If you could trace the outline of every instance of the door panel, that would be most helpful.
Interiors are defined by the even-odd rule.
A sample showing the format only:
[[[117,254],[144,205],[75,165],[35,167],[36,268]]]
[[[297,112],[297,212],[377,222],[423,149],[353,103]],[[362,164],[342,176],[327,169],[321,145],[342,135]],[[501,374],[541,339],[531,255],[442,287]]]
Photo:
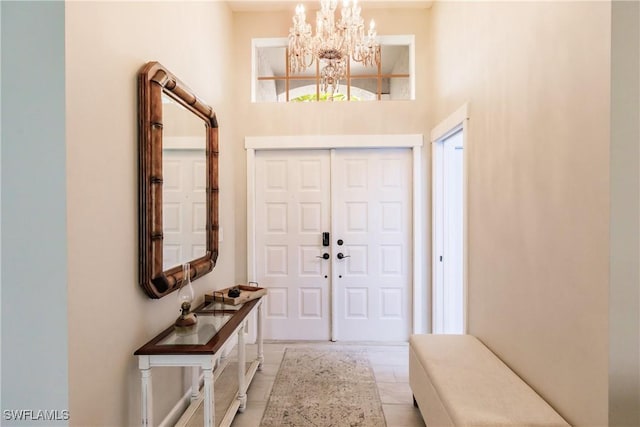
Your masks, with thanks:
[[[355,150],[311,150],[257,151],[255,164],[256,204],[256,268],[258,282],[269,290],[265,311],[265,338],[287,340],[344,340],[399,341],[408,340],[412,307],[411,200],[412,152],[407,149],[359,149]],[[322,247],[322,232],[331,231],[329,247]],[[325,252],[330,257],[326,260],[321,257]],[[340,252],[345,258],[337,259]],[[344,241],[338,246],[338,238]]]
[[[332,165],[332,193],[334,231],[334,287],[336,291],[335,338],[341,340],[407,341],[410,331],[411,306],[411,219],[412,206],[411,195],[411,151],[406,149],[359,149],[355,150],[336,150]],[[341,253],[346,257],[338,260],[337,253]],[[342,246],[337,244],[338,238],[344,241]]]
[[[330,336],[329,299],[329,260],[323,260],[320,256],[330,248],[322,248],[322,232],[330,230],[329,151],[293,150],[289,151],[260,151],[256,153],[256,218],[257,278],[260,285],[268,288],[265,313],[265,339],[276,339],[328,340]]]
[[[463,195],[462,177],[463,173],[463,148],[462,129],[456,133],[444,140],[443,161],[443,184],[444,188],[443,197],[443,253],[444,263],[443,268],[444,328],[445,333],[462,334],[464,329],[463,320],[463,213],[462,205]]]
[[[463,244],[463,133],[461,129],[434,143],[434,189],[433,193],[434,219],[433,235],[434,247],[433,316],[433,333],[458,334],[464,333],[464,319]]]

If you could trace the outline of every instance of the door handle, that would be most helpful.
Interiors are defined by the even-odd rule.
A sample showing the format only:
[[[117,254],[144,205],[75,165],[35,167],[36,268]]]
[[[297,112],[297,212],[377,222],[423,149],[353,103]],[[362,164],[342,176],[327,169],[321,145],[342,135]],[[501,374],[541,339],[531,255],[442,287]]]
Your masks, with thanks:
[[[316,258],[326,259],[324,260],[326,260],[330,258],[330,257],[329,253],[325,253],[321,256],[316,256]]]
[[[342,259],[350,257],[350,255],[345,255],[342,253],[338,253],[337,256],[337,258],[341,260]]]

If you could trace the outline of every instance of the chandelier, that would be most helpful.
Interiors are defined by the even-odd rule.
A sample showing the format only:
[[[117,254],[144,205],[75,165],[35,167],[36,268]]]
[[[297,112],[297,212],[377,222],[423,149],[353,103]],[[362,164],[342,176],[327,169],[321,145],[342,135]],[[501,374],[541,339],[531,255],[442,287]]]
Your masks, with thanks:
[[[292,27],[290,28],[288,50],[290,69],[293,73],[303,72],[315,62],[320,66],[320,81],[322,92],[329,94],[329,99],[333,99],[334,94],[338,93],[340,80],[345,78],[349,58],[366,66],[380,65],[380,47],[376,40],[375,22],[371,20],[367,35],[364,34],[364,21],[360,15],[361,9],[358,5],[357,0],[343,0],[340,19],[336,20],[335,16],[338,0],[320,0],[321,8],[316,15],[316,22],[315,35],[312,35],[311,25],[307,23],[304,6],[300,3],[296,8]]]

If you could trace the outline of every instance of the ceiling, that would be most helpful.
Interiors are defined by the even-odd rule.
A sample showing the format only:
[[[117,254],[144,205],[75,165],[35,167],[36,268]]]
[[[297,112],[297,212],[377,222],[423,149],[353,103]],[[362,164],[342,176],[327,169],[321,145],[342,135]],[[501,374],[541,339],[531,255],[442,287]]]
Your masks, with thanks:
[[[227,2],[232,11],[244,12],[249,11],[259,11],[294,10],[296,4],[303,3],[307,6],[309,10],[316,8],[320,1],[283,0],[235,0]],[[432,6],[434,0],[412,0],[400,1],[378,0],[360,0],[359,2],[363,7],[368,9],[383,8],[387,9],[410,8],[424,9]]]

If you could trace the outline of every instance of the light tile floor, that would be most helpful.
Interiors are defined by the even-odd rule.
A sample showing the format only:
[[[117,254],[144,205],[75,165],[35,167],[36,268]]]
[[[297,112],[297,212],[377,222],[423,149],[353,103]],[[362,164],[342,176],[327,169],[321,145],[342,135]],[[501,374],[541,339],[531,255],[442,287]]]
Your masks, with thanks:
[[[248,390],[247,397],[247,407],[244,413],[237,413],[231,427],[258,427],[261,419],[284,352],[286,347],[325,347],[329,346],[342,347],[352,346],[366,349],[376,379],[385,417],[388,427],[424,427],[425,425],[418,409],[413,406],[412,394],[408,382],[408,344],[386,345],[373,345],[336,343],[296,342],[283,343],[277,342],[264,344],[264,355],[265,359],[262,370],[257,372]],[[255,346],[247,346],[247,355],[255,355]]]

